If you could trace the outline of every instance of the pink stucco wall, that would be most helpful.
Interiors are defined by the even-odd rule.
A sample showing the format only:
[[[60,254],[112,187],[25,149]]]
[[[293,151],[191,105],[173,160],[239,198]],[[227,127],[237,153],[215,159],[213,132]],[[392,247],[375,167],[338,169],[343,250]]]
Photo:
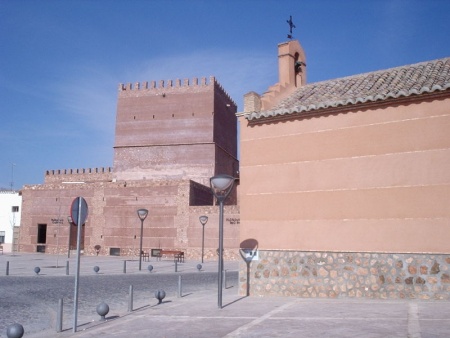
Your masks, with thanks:
[[[327,115],[321,115],[300,119],[293,118],[259,124],[250,124],[244,117],[240,117],[241,141],[241,158],[240,165],[241,241],[251,238],[257,239],[260,250],[273,250],[395,252],[424,252],[449,253],[450,222],[450,97],[425,99],[414,98],[395,104],[374,105],[360,110],[329,111]]]

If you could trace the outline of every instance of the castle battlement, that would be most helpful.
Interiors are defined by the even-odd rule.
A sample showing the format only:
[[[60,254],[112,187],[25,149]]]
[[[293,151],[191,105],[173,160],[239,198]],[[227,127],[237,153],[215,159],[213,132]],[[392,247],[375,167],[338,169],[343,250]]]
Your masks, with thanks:
[[[45,183],[77,182],[89,182],[104,181],[108,181],[112,180],[112,175],[113,167],[99,167],[97,168],[89,168],[73,169],[51,170],[47,170],[45,173]]]
[[[193,78],[192,82],[189,81],[189,79],[183,79],[183,83],[180,79],[172,80],[166,80],[168,81],[160,80],[159,82],[153,81],[137,82],[133,84],[129,83],[125,84],[119,84],[119,91],[142,90],[153,90],[168,89],[184,87],[196,87],[203,86],[201,87],[209,86],[216,83],[215,77],[211,76],[208,83],[206,77],[202,77],[199,82],[199,78]]]
[[[111,173],[112,171],[112,167],[99,167],[95,168],[90,168],[72,169],[52,170],[47,170],[45,174],[46,176],[53,175],[64,175],[85,174],[94,174]]]
[[[237,105],[230,96],[218,82],[214,76],[210,76],[209,79],[202,77],[199,82],[199,78],[193,78],[191,82],[188,78],[172,80],[149,81],[139,82],[133,83],[119,84],[118,91],[122,93],[131,92],[135,93],[139,92],[148,94],[163,95],[171,93],[175,93],[180,90],[187,90],[191,89],[196,90],[203,89],[218,88],[227,98],[232,104]]]

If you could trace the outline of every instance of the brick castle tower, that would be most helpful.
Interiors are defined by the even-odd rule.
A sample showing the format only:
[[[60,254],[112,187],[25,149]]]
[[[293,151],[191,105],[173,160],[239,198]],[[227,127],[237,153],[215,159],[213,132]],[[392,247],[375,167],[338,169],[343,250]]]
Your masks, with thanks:
[[[195,78],[191,84],[187,79],[166,82],[160,81],[157,87],[155,82],[136,83],[133,87],[131,84],[119,86],[114,153],[114,177],[118,180],[139,180],[154,179],[158,180],[177,179],[189,179],[205,185],[209,185],[209,178],[219,173],[225,173],[236,176],[238,170],[237,151],[237,140],[236,105],[212,76],[208,81],[203,77],[200,82]]]
[[[198,258],[201,251],[202,227],[199,221],[199,215],[208,215],[209,220],[205,235],[205,258],[217,259],[216,251],[218,238],[218,207],[214,205],[213,197],[209,187],[209,179],[217,173],[238,176],[236,104],[213,77],[200,79],[167,81],[119,85],[115,136],[113,168],[98,168],[51,170],[46,172],[44,185],[24,186],[22,191],[23,201],[23,213],[20,240],[20,251],[62,253],[75,247],[76,227],[66,225],[69,206],[75,197],[82,196],[88,201],[89,217],[83,232],[82,245],[85,254],[96,254],[95,247],[101,246],[99,254],[136,256],[139,248],[139,220],[136,214],[136,209],[143,208],[150,210],[143,231],[143,249],[148,252],[152,248],[184,250],[187,259]],[[225,257],[237,260],[239,243],[239,208],[236,204],[236,189],[226,207]]]

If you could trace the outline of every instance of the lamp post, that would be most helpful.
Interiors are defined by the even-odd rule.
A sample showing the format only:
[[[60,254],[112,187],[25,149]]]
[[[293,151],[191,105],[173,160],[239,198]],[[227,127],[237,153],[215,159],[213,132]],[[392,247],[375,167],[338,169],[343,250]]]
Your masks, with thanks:
[[[227,175],[217,175],[210,178],[210,186],[212,191],[214,195],[218,201],[220,206],[219,225],[219,251],[218,274],[218,307],[222,309],[222,287],[223,265],[223,205],[225,200],[229,195],[234,185],[235,178],[231,176]]]
[[[204,259],[204,236],[205,226],[208,220],[208,217],[203,215],[199,217],[199,220],[202,225],[203,228],[202,233],[202,258],[201,262],[203,263],[204,262],[203,257]]]
[[[141,271],[142,257],[142,253],[143,235],[143,227],[144,221],[146,218],[148,214],[148,210],[146,209],[138,209],[137,212],[138,216],[141,221],[140,238],[140,242],[139,261],[139,271]]]
[[[73,220],[71,216],[68,216],[67,218],[69,226],[69,230],[68,243],[68,258],[70,258],[70,252],[71,238],[72,226],[71,228],[73,221]]]

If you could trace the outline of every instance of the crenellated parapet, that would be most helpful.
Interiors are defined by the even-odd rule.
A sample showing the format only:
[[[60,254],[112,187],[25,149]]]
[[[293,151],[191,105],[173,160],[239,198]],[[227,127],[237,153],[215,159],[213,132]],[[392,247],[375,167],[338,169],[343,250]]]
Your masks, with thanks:
[[[236,103],[231,97],[225,90],[220,83],[214,80],[214,84],[219,93],[221,93],[225,100],[230,102],[230,104],[234,105],[237,109],[237,105]]]
[[[166,80],[168,81],[161,80],[157,83],[156,81],[150,81],[132,83],[123,84],[119,84],[119,91],[153,91],[158,92],[161,90],[169,90],[179,88],[190,88],[205,87],[210,86],[216,82],[215,77],[211,76],[208,82],[206,77],[202,77],[199,82],[199,78],[193,78],[191,83],[189,79],[183,79],[183,81],[179,79],[173,80]]]
[[[108,173],[112,172],[112,167],[99,167],[95,168],[90,168],[72,169],[52,170],[47,170],[46,172],[46,176],[49,175],[65,175],[80,174],[101,173]]]
[[[180,79],[163,81],[165,80],[153,81],[149,81],[121,84],[118,87],[119,95],[124,96],[136,96],[140,94],[148,95],[163,96],[170,94],[182,92],[199,92],[209,90],[218,89],[222,94],[226,96],[229,101],[236,105],[230,96],[219,83],[214,76],[210,76],[208,80],[206,77],[198,78],[193,78],[192,81],[186,78],[182,80]]]
[[[111,180],[113,168],[111,167],[99,167],[95,168],[68,169],[52,170],[47,170],[45,173],[45,183],[53,183],[65,181],[69,182],[82,181],[98,181]]]

